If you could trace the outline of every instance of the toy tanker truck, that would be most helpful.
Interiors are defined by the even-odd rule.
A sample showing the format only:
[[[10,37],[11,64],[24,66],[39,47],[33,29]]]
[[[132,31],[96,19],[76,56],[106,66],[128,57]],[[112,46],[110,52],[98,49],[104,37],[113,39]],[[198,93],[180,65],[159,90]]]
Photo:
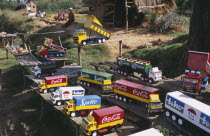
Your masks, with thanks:
[[[113,106],[113,107],[106,108],[95,110],[93,110],[92,114],[89,114],[87,118],[83,118],[81,126],[82,131],[87,135],[96,136],[99,134],[101,134],[109,131],[114,132],[118,126],[119,127],[123,122],[124,118],[124,110],[123,110],[117,106]]]
[[[167,117],[171,117],[173,121],[178,122],[178,124],[182,126],[183,125],[187,123],[189,123],[198,127],[208,133],[210,133],[210,106],[203,103],[184,94],[178,91],[173,92],[167,93],[165,100],[165,106],[166,110],[165,114]]]
[[[57,68],[56,62],[54,61],[51,61],[47,62],[38,63],[38,65],[33,68],[32,67],[32,72],[34,76],[39,78],[42,76],[40,75],[47,74],[52,75],[52,77],[55,73]]]
[[[162,103],[159,98],[159,89],[153,88],[154,87],[149,87],[144,85],[132,82],[124,80],[118,80],[113,82],[113,87],[115,95],[115,98],[120,100],[124,102],[128,102],[130,100],[135,100],[146,103],[146,107],[148,108],[148,112],[149,114],[152,113],[162,112]]]
[[[66,114],[71,116],[72,117],[73,117],[79,114],[80,115],[84,115],[91,111],[92,110],[98,109],[101,108],[101,98],[99,96],[95,95],[87,95],[83,96],[78,96],[72,97],[74,98],[70,100],[65,102],[63,107],[64,111]]]
[[[111,32],[110,32],[104,28],[103,27],[102,25],[95,16],[91,15],[87,15],[86,20],[84,26],[86,28],[94,31],[104,36],[91,38],[88,39],[86,34],[85,30],[81,29],[79,30],[75,30],[74,35],[73,33],[73,38],[74,42],[82,45],[97,43],[101,43],[104,42],[110,38],[111,34]]]
[[[142,75],[141,76],[140,78],[142,82],[146,80],[151,84],[151,83],[156,82],[162,79],[162,71],[157,68],[159,67],[152,67],[150,63],[150,61],[141,60],[127,57],[120,56],[118,57],[117,58],[117,64],[119,67],[117,71],[120,74],[127,76],[129,74],[134,74],[134,72],[135,72]]]
[[[90,86],[92,86],[99,85],[100,87],[103,91],[103,93],[108,93],[112,92],[112,78],[113,74],[106,73],[88,69],[83,69],[79,71],[79,75],[78,80],[79,80],[81,85]]]
[[[56,87],[67,86],[68,82],[68,80],[67,76],[61,75],[57,76],[45,77],[43,81],[42,82],[38,84],[39,90],[39,91],[43,93],[53,92],[58,88]]]

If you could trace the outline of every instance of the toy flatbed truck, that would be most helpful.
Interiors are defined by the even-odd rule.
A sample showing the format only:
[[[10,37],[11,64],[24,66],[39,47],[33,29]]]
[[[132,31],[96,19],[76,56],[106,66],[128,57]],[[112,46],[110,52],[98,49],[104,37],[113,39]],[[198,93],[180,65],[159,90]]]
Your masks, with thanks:
[[[67,76],[61,75],[60,75],[58,76],[45,77],[43,81],[42,82],[38,84],[39,90],[40,92],[45,93],[52,92],[56,90],[58,88],[56,87],[67,86],[68,82],[68,80]]]
[[[93,113],[88,115],[88,117],[87,118],[83,118],[81,126],[81,128],[84,134],[93,136],[97,136],[97,134],[101,134],[109,131],[114,132],[116,131],[116,127],[117,128],[123,123],[124,117],[124,110],[123,110],[117,106],[112,106],[114,107],[102,108],[104,109],[93,110]]]
[[[47,62],[38,63],[38,65],[33,68],[32,67],[32,72],[34,76],[39,78],[42,76],[40,75],[47,74],[52,75],[52,77],[55,73],[57,68],[56,62],[54,61],[51,61]]]
[[[86,28],[94,31],[104,36],[91,38],[88,39],[85,30],[81,29],[79,30],[75,30],[74,35],[73,33],[73,38],[74,42],[82,45],[97,43],[101,43],[106,41],[107,40],[111,37],[111,32],[105,29],[96,17],[92,15],[88,15],[87,14],[86,19],[84,26]]]
[[[162,107],[162,103],[159,98],[159,89],[158,89],[140,84],[124,80],[118,80],[113,82],[113,87],[115,95],[115,98],[124,102],[128,102],[130,100],[135,100],[146,103],[146,108],[148,109],[148,113],[159,113],[163,111]]]
[[[63,109],[66,114],[71,116],[72,117],[73,117],[79,114],[80,115],[84,115],[91,111],[92,110],[98,109],[101,108],[101,97],[100,97],[96,95],[86,95],[84,96],[74,96],[73,99],[70,100],[65,102],[64,105]]]
[[[118,73],[126,76],[130,74],[134,74],[134,72],[135,72],[142,75],[141,76],[140,78],[142,82],[146,80],[151,84],[154,82],[156,82],[162,79],[162,71],[157,68],[159,67],[152,67],[150,63],[150,61],[141,60],[133,58],[126,57],[120,56],[118,57],[117,58],[117,64],[119,67],[117,71]]]

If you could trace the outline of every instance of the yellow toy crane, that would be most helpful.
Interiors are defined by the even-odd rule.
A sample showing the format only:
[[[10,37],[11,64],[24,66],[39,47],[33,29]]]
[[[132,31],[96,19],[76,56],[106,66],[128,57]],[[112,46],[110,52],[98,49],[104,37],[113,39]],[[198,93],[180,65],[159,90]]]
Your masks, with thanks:
[[[87,15],[86,18],[86,22],[85,20],[84,27],[86,28],[94,31],[104,36],[100,37],[89,38],[88,40],[85,30],[81,29],[79,30],[75,30],[74,34],[73,35],[73,39],[75,43],[81,44],[83,45],[97,43],[102,43],[109,39],[111,36],[111,32],[105,29],[96,17],[92,15]]]

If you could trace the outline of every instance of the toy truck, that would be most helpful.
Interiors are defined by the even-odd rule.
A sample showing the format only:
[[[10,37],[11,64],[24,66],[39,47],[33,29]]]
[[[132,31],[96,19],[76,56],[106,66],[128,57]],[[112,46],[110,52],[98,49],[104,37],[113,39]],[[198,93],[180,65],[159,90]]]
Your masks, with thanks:
[[[162,103],[159,98],[159,89],[153,88],[154,87],[149,87],[144,85],[132,82],[124,80],[118,80],[113,82],[113,87],[115,95],[115,98],[124,102],[128,102],[130,100],[135,100],[146,103],[146,108],[148,108],[148,112],[149,114],[152,113],[162,112]]]
[[[56,91],[51,93],[51,97],[50,98],[51,102],[55,105],[62,105],[64,102],[65,101],[72,99],[73,99],[74,96],[84,96],[85,92],[85,89],[79,86],[74,86],[70,87],[60,87],[57,89],[56,90]]]
[[[141,76],[140,78],[142,82],[146,80],[151,84],[154,82],[156,82],[162,79],[162,71],[157,68],[159,67],[152,67],[150,63],[150,61],[141,60],[127,57],[120,56],[118,57],[117,58],[117,65],[120,67],[117,70],[118,73],[127,76],[129,74],[134,74],[134,72],[135,72],[142,75]]]
[[[68,82],[68,80],[67,76],[61,75],[60,75],[58,76],[45,77],[43,81],[42,82],[38,84],[39,90],[40,92],[45,93],[52,92],[56,90],[58,88],[56,87],[67,86]]]
[[[129,135],[127,136],[164,136],[159,130],[154,128],[152,128],[139,132]]]
[[[66,114],[71,116],[72,117],[73,117],[79,114],[82,115],[84,115],[88,113],[88,112],[92,110],[101,108],[101,98],[99,96],[95,95],[86,95],[84,96],[74,96],[73,99],[70,100],[65,102],[64,105],[63,109]]]
[[[112,106],[114,107],[102,108],[104,109],[93,110],[93,113],[88,115],[88,117],[87,118],[83,118],[81,126],[82,131],[87,135],[97,136],[97,134],[105,133],[105,132],[109,131],[114,132],[118,126],[119,127],[123,122],[124,118],[124,110],[123,110],[117,106]]]
[[[201,94],[201,90],[206,88],[207,87],[210,73],[210,57],[209,53],[193,51],[189,51],[188,63],[187,66],[188,66],[190,70],[185,70],[185,73],[183,77],[182,78],[183,82],[183,86],[182,87],[181,92],[189,94],[199,95]],[[203,73],[203,77],[202,75]]]
[[[100,87],[103,91],[103,93],[108,93],[112,92],[112,78],[113,74],[106,73],[88,69],[83,69],[79,71],[79,75],[78,79],[81,85],[89,86],[93,86],[97,85],[100,86]]]
[[[178,122],[179,125],[184,125],[185,123],[189,123],[194,125],[198,127],[208,133],[210,133],[210,106],[207,105],[188,96],[178,91],[173,92],[167,93],[165,100],[165,106],[166,110],[165,115],[172,118],[172,120]]]
[[[82,45],[97,43],[101,43],[106,41],[107,40],[111,37],[111,32],[110,32],[104,28],[103,27],[102,25],[96,17],[92,15],[88,15],[87,14],[86,19],[84,26],[86,28],[94,31],[104,36],[100,37],[89,38],[88,40],[85,30],[81,29],[79,30],[75,30],[75,32],[73,34],[73,38],[74,42]]]
[[[57,68],[56,62],[54,61],[51,61],[47,62],[38,63],[38,65],[33,68],[32,67],[32,72],[34,76],[39,78],[42,76],[40,75],[47,74],[52,75],[52,77],[55,73]]]

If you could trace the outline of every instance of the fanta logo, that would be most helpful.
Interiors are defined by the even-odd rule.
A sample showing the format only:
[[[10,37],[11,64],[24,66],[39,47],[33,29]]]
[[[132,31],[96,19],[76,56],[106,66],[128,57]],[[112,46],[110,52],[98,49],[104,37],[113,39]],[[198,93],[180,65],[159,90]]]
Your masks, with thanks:
[[[81,77],[85,78],[89,78],[89,75],[87,74],[81,73]]]
[[[148,99],[148,95],[150,95],[146,92],[142,91],[137,91],[137,89],[134,89],[133,92],[134,95],[140,96],[144,98]]]
[[[195,110],[191,109],[189,109],[187,110],[188,114],[188,116],[191,120],[195,120],[194,119],[197,114],[196,114]]]
[[[62,83],[62,79],[56,79],[58,80],[53,80],[52,79],[51,84],[55,84]]]
[[[127,89],[127,86],[123,85],[114,84],[114,88],[120,90],[125,91],[126,93]]]
[[[82,104],[80,106],[93,105],[95,105],[97,102],[97,100],[93,100],[91,99],[90,101],[86,101],[84,98],[82,101]]]
[[[105,80],[101,77],[99,77],[95,75],[94,78],[95,81],[102,81]]]
[[[102,123],[106,123],[115,121],[120,119],[120,117],[121,113],[117,113],[119,114],[115,114],[110,117],[106,116],[102,119]]]

